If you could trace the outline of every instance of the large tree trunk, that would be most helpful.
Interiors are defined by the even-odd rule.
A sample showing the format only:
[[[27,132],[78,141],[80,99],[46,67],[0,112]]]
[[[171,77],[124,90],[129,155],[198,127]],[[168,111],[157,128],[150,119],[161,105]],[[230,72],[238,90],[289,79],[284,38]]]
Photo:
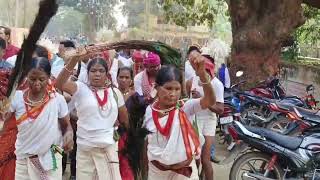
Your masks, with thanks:
[[[254,86],[256,82],[266,79],[268,77],[277,73],[281,50],[282,43],[288,39],[295,28],[296,28],[304,23],[302,4],[302,0],[233,0],[229,0],[229,9],[231,17],[232,29],[233,36],[231,70],[231,76],[234,82],[236,81],[235,72],[240,70],[244,71],[244,77],[248,82],[248,86]]]

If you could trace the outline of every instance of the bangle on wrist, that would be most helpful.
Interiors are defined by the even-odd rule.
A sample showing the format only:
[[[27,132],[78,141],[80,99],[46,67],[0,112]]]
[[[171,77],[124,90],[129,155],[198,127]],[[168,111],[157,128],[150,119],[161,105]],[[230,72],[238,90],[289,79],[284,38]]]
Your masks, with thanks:
[[[210,78],[211,77],[207,74],[206,73],[207,78],[206,82],[201,81],[201,78],[200,81],[201,86],[202,85],[206,85],[211,83]]]
[[[209,79],[207,82],[202,82],[200,79],[200,84],[202,85],[206,85],[211,83]]]
[[[68,69],[65,65],[64,67],[64,70],[68,72],[69,74],[73,74],[73,71]]]

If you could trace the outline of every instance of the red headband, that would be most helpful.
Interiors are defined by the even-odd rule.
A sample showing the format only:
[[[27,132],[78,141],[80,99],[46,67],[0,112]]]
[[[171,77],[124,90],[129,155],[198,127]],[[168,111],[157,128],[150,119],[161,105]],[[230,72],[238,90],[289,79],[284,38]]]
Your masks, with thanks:
[[[145,55],[147,56],[145,58],[144,56],[143,63],[144,64],[159,65],[160,65],[161,61],[160,63],[160,57],[156,54],[152,52],[149,53]]]
[[[133,61],[136,63],[143,62],[143,57],[140,51],[134,51],[132,57],[133,57]]]

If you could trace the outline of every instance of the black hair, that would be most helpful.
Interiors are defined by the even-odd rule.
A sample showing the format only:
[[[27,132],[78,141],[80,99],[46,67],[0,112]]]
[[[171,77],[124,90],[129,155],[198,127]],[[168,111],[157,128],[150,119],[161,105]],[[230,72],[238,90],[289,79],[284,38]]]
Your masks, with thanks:
[[[48,54],[49,54],[48,50],[44,47],[39,45],[36,45],[36,48],[34,52],[36,53],[38,57],[41,57],[48,58]]]
[[[0,38],[0,48],[5,49],[6,49],[6,41],[2,38]]]
[[[3,26],[0,26],[0,29],[4,29],[4,31],[5,35],[10,36],[11,36],[11,29],[7,27]]]
[[[130,72],[131,79],[133,79],[133,72],[132,68],[124,66],[124,67],[119,68],[117,73],[117,77],[118,77],[120,72],[122,71],[126,71],[125,70]]]
[[[93,65],[98,64],[102,65],[105,69],[107,73],[108,71],[108,67],[107,63],[103,58],[99,57],[98,57],[96,58],[95,58],[89,61],[87,68],[88,73],[89,75],[90,69],[91,69]]]
[[[200,48],[195,45],[191,45],[193,46],[190,46],[187,52],[187,56],[188,55],[193,51],[195,50],[200,53],[201,53],[200,49],[198,49]]]
[[[203,55],[201,56],[203,56],[210,60],[214,65],[215,63],[215,62],[214,58],[209,55],[205,54]]]
[[[162,66],[162,67],[159,71],[156,77],[156,79],[155,81],[158,86],[162,86],[166,83],[172,81],[178,81],[182,86],[182,83],[183,81],[181,72],[175,67],[170,65],[166,66]]]
[[[75,48],[76,48],[74,42],[70,40],[64,40],[66,41],[61,41],[60,44],[61,44],[66,48],[70,48],[68,47]]]
[[[48,59],[44,57],[35,57],[37,58],[33,58],[31,62],[31,69],[39,69],[43,70],[50,78],[51,72],[51,67],[50,63]]]

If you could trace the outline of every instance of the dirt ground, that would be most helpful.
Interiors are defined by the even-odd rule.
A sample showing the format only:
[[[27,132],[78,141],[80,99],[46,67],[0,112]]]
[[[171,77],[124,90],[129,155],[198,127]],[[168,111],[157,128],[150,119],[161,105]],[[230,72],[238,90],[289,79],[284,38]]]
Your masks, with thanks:
[[[223,165],[214,164],[214,166],[215,180],[228,180],[229,178],[229,174],[232,164],[233,163],[229,163],[231,164]],[[221,159],[226,158],[224,157],[228,156],[229,152],[227,149],[227,146],[222,144],[219,144],[218,140],[216,140],[216,149],[217,157],[219,157]]]

